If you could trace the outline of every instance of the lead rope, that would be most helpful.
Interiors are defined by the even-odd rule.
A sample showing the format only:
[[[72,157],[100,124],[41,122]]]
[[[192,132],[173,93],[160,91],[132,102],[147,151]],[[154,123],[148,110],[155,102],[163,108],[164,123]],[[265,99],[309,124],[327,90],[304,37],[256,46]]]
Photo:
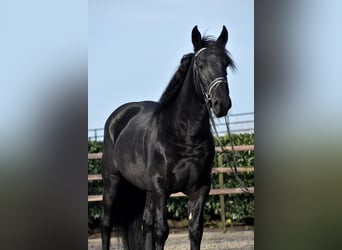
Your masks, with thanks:
[[[229,124],[229,120],[228,116],[225,116],[225,121],[229,138],[231,143],[233,159],[232,164],[233,162],[234,174],[234,175],[236,179],[239,183],[240,188],[245,192],[247,193],[251,193],[250,192],[248,188],[245,183],[241,180],[237,174],[236,157],[235,152],[234,145],[230,131]],[[228,160],[227,152],[226,154],[225,153],[226,157]],[[231,166],[231,164],[229,161],[229,165]]]
[[[227,128],[228,135],[232,148],[233,161],[230,161],[228,155],[227,150],[224,149],[223,145],[218,133],[211,110],[209,106],[210,105],[206,105],[208,110],[210,120],[213,130],[214,128],[215,136],[216,136],[224,158],[230,167],[238,184],[242,191],[246,193],[250,193],[249,189],[248,188],[245,183],[241,180],[237,173],[237,171],[234,145],[233,142],[229,127],[229,122],[228,124],[227,116],[225,116],[225,120]]]

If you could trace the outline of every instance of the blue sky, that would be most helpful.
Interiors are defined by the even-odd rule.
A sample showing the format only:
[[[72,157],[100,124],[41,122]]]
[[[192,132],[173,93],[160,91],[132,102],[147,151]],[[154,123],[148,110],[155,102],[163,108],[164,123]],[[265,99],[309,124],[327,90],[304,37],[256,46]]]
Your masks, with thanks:
[[[192,52],[191,31],[194,25],[198,25],[200,33],[217,37],[220,33],[224,24],[228,28],[229,36],[227,47],[236,63],[238,71],[228,73],[230,90],[233,106],[230,112],[232,114],[254,111],[254,2],[250,0],[239,1],[241,0],[186,1],[182,0],[170,1],[101,1],[89,0],[88,33],[88,128],[102,128],[107,118],[113,110],[122,104],[131,101],[152,100],[157,101],[179,64],[181,58],[184,54]]]

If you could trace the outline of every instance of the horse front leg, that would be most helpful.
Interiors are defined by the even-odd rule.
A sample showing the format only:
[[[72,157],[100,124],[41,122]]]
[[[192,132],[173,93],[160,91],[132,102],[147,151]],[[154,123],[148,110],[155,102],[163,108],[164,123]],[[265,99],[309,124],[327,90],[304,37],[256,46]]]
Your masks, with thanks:
[[[189,221],[189,236],[190,240],[191,250],[200,250],[200,248],[203,232],[203,213],[205,202],[209,193],[210,189],[210,185],[205,185],[198,189],[194,192],[189,195],[188,207]]]

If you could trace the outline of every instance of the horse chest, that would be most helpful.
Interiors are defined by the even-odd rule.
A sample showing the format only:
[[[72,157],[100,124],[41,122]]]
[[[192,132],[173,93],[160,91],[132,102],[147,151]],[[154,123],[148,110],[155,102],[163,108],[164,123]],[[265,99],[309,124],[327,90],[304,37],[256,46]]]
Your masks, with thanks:
[[[208,155],[202,154],[202,158],[191,156],[182,156],[178,161],[172,162],[167,166],[169,175],[168,173],[167,179],[169,180],[169,186],[172,192],[182,191],[201,182],[203,180],[210,178],[210,173],[212,158]]]

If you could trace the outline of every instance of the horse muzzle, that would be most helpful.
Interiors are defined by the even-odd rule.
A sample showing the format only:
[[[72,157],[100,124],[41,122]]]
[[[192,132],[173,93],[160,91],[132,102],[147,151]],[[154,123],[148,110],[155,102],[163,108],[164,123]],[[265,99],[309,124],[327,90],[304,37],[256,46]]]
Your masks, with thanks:
[[[217,118],[221,117],[226,116],[228,112],[232,105],[232,103],[230,97],[227,98],[222,100],[222,99],[217,98],[213,98],[211,101],[211,106],[214,113]]]

